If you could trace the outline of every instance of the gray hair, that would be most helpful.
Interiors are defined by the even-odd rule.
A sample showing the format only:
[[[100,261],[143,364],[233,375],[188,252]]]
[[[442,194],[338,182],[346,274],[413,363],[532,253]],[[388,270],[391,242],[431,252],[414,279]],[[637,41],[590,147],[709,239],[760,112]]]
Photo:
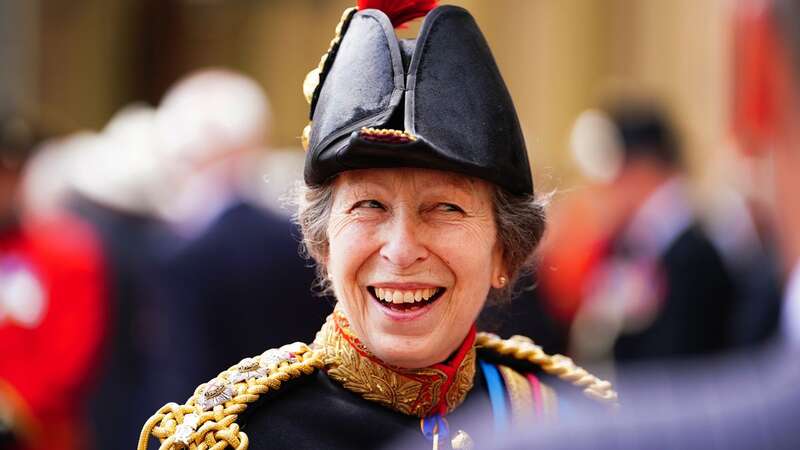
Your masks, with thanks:
[[[497,232],[497,238],[501,244],[508,273],[509,281],[503,289],[491,289],[490,300],[499,301],[510,299],[516,282],[520,275],[533,268],[533,254],[540,241],[545,230],[545,206],[549,196],[540,199],[533,195],[514,195],[502,188],[492,185],[492,200]],[[299,185],[296,193],[297,209],[295,219],[302,232],[302,241],[301,252],[304,257],[312,259],[316,262],[317,280],[316,288],[323,294],[331,294],[331,287],[324,261],[329,249],[327,229],[333,203],[333,187],[331,182],[318,186]]]

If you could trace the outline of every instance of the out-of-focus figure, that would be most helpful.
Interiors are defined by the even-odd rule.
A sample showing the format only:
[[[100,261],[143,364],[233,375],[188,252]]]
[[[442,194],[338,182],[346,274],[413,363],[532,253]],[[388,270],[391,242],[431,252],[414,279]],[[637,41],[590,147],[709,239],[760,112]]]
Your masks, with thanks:
[[[201,235],[221,217],[242,203],[240,193],[241,175],[254,156],[265,149],[270,119],[269,104],[259,85],[255,81],[237,73],[221,69],[209,69],[192,74],[180,81],[168,91],[159,106],[156,123],[162,156],[160,161],[172,170],[169,192],[165,193],[162,208],[165,215],[184,236],[191,238]]]
[[[710,238],[719,252],[734,281],[735,301],[728,329],[729,348],[734,349],[758,346],[775,338],[778,333],[782,296],[780,263],[770,221],[763,212],[759,200],[746,193],[725,184],[717,185],[712,202],[706,205],[705,224]]]
[[[800,137],[797,126],[800,115],[800,3],[796,0],[773,0],[767,1],[739,0],[734,30],[736,54],[735,90],[733,117],[733,129],[744,157],[769,166],[768,176],[753,180],[766,192],[769,203],[768,213],[776,232],[775,238],[786,282],[781,315],[781,335],[793,348],[800,344],[800,231],[800,208],[796,207],[800,186]]]
[[[628,409],[606,420],[584,419],[547,430],[514,435],[505,443],[498,443],[497,448],[508,449],[535,448],[562,449],[583,448],[627,450],[658,448],[682,449],[717,448],[740,450],[757,448],[788,450],[800,447],[800,431],[796,424],[800,411],[800,392],[797,381],[800,376],[800,240],[800,208],[796,207],[800,186],[800,135],[797,125],[800,120],[800,0],[743,0],[737,2],[734,26],[736,71],[735,76],[734,129],[745,158],[751,158],[770,167],[769,175],[753,180],[772,201],[768,212],[777,231],[776,238],[786,279],[783,300],[781,337],[768,349],[748,350],[723,363],[699,365],[689,370],[647,371],[637,373],[639,385],[627,399]]]
[[[288,218],[255,206],[245,198],[240,189],[242,174],[246,173],[253,154],[265,150],[270,115],[267,99],[257,83],[241,74],[214,68],[196,73],[179,82],[168,92],[159,108],[157,120],[164,158],[175,169],[171,186],[176,201],[167,207],[167,215],[188,242],[175,249],[165,262],[162,302],[169,325],[166,336],[161,340],[164,398],[184,398],[189,396],[194,386],[244,357],[262,351],[265,346],[277,346],[289,341],[309,339],[316,331],[316,325],[332,310],[328,303],[311,295],[309,289],[314,279],[314,272],[300,256],[296,230]]]
[[[268,152],[263,152],[252,160],[241,174],[241,195],[248,203],[264,208],[279,215],[287,217],[291,215],[291,209],[287,207],[292,194],[303,177],[304,153],[295,148],[275,149],[270,148]]]
[[[105,270],[100,245],[90,228],[80,221],[64,214],[32,219],[21,214],[18,192],[23,165],[38,144],[41,130],[20,115],[11,114],[0,118],[0,355],[0,447],[7,443],[23,449],[69,450],[86,448],[86,425],[83,419],[84,401],[106,330]]]
[[[69,192],[62,205],[88,222],[101,239],[107,266],[109,309],[108,326],[109,332],[104,344],[93,387],[89,394],[89,408],[93,449],[115,448],[122,437],[135,439],[139,430],[126,419],[133,417],[147,418],[148,412],[159,403],[153,396],[158,386],[157,352],[159,331],[168,325],[162,319],[156,293],[161,248],[174,243],[173,235],[158,217],[157,205],[165,178],[165,170],[158,160],[154,109],[141,105],[133,105],[123,109],[115,115],[101,133],[84,133],[76,142],[73,137],[74,150],[67,168]]]
[[[612,232],[605,255],[597,265],[584,288],[585,298],[573,324],[571,344],[576,357],[588,360],[612,359],[623,361],[704,354],[724,349],[728,343],[728,327],[734,302],[733,281],[718,252],[700,225],[689,196],[678,138],[665,114],[655,105],[642,102],[627,102],[612,106],[606,113],[596,110],[585,113],[578,119],[573,136],[573,149],[585,172],[605,183],[600,201],[605,207],[604,213],[616,218],[616,229]]]

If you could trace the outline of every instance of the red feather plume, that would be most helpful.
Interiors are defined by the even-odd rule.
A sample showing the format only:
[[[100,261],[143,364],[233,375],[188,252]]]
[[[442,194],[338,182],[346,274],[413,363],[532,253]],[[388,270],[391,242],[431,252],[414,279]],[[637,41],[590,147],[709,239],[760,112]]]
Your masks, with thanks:
[[[407,22],[417,18],[422,17],[437,6],[437,0],[358,0],[357,4],[358,10],[369,9],[378,9],[385,13],[395,28],[398,28]]]

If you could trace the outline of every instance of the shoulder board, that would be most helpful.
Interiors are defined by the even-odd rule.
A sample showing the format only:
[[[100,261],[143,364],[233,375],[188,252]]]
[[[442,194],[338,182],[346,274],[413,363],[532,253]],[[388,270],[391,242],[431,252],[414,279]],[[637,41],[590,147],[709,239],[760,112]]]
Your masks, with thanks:
[[[185,404],[168,403],[147,420],[140,434],[137,450],[146,450],[151,435],[161,442],[160,449],[188,448],[205,444],[205,448],[223,449],[229,446],[237,450],[248,449],[248,436],[240,430],[236,420],[249,406],[265,394],[281,389],[288,381],[313,373],[323,365],[321,355],[305,344],[297,342],[275,349],[271,349],[255,357],[244,359],[237,364],[219,374],[216,378],[199,386]]]
[[[612,405],[617,405],[618,395],[614,390],[610,382],[600,379],[577,365],[569,358],[560,354],[552,355],[547,354],[529,338],[517,335],[507,339],[503,339],[494,334],[481,332],[476,335],[476,346],[484,352],[488,351],[497,355],[533,365],[541,368],[545,373],[549,374],[583,389],[584,394],[590,398],[600,402]]]

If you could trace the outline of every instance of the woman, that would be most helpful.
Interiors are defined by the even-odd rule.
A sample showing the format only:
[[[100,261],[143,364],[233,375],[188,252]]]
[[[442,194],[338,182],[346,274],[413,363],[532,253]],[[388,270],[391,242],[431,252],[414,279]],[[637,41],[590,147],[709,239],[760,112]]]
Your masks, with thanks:
[[[514,107],[486,43],[471,16],[461,8],[442,6],[430,12],[432,2],[386,2],[395,8],[386,12],[361,6],[345,12],[329,51],[303,84],[313,119],[304,132],[307,149],[305,180],[298,215],[308,253],[316,260],[322,282],[337,298],[337,307],[310,346],[298,342],[245,360],[200,387],[185,405],[168,404],[146,423],[138,448],[143,449],[150,434],[162,440],[162,448],[206,445],[215,448],[377,448],[406,433],[417,433],[422,448],[471,448],[471,437],[455,427],[464,423],[467,410],[490,413],[497,431],[518,423],[531,423],[557,413],[556,389],[559,384],[611,404],[617,399],[609,384],[590,375],[562,356],[548,356],[522,336],[507,340],[475,331],[474,322],[487,300],[505,296],[536,245],[544,229],[542,209],[535,201],[527,154]],[[417,39],[398,41],[392,26],[428,13]]]

